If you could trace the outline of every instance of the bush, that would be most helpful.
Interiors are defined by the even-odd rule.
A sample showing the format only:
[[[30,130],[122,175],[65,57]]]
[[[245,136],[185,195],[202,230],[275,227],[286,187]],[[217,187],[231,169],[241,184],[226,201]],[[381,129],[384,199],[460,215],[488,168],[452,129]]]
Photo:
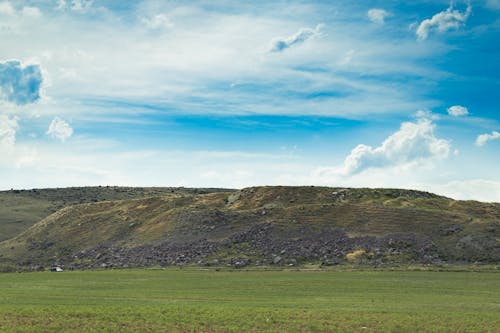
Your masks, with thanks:
[[[20,269],[20,267],[16,265],[12,264],[2,263],[0,263],[0,273],[7,273],[18,272]]]
[[[346,254],[346,258],[349,262],[357,264],[363,263],[373,257],[373,253],[369,252],[367,252],[363,249],[358,249]]]

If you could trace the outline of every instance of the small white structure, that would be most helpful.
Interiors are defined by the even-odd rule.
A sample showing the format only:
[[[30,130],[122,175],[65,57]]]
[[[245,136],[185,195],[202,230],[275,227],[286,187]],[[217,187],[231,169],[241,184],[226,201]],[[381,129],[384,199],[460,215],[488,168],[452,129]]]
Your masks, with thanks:
[[[57,266],[52,266],[54,267],[51,267],[50,271],[53,272],[63,272],[63,269],[61,267]]]

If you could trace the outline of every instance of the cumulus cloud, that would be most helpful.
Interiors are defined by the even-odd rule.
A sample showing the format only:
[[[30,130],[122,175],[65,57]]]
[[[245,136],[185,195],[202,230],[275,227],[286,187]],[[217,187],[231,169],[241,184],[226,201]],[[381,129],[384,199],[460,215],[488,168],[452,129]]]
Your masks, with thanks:
[[[361,144],[354,148],[344,161],[343,166],[324,171],[327,173],[332,173],[342,176],[349,176],[360,172],[369,168],[378,168],[388,166],[392,166],[434,159],[440,159],[445,158],[449,155],[450,145],[447,140],[436,138],[434,134],[435,125],[428,119],[420,119],[416,122],[406,122],[402,123],[400,129],[388,137],[380,146],[376,147]]]
[[[466,107],[458,105],[454,105],[456,106],[451,106],[451,107],[447,109],[448,114],[452,116],[458,117],[461,116],[465,116],[469,114],[468,110]]]
[[[149,18],[144,18],[142,19],[142,23],[148,28],[153,30],[168,29],[172,28],[173,27],[173,23],[171,21],[166,15],[162,14],[159,14]]]
[[[10,147],[15,144],[16,132],[19,128],[17,118],[13,117],[13,118],[0,114],[0,147]]]
[[[416,31],[417,39],[423,40],[427,39],[431,31],[435,30],[439,32],[443,32],[454,29],[458,29],[459,27],[463,26],[470,15],[472,9],[469,3],[465,12],[460,12],[459,10],[453,9],[453,4],[451,4],[450,7],[443,11],[436,14],[430,19],[426,19],[421,22]]]
[[[385,18],[386,18],[392,15],[387,11],[383,9],[374,8],[369,10],[368,9],[367,15],[369,19],[373,22],[378,24],[382,24],[385,23]]]
[[[475,144],[478,146],[482,146],[488,142],[488,141],[495,140],[500,138],[500,132],[494,131],[493,130],[491,134],[489,134],[487,133],[479,135],[476,139],[476,140]]]
[[[40,90],[43,80],[41,68],[38,64],[24,64],[18,60],[8,60],[10,61],[0,62],[0,100],[4,100],[19,105],[23,105],[36,102],[40,99]]]
[[[324,25],[319,23],[314,29],[310,28],[302,28],[296,33],[291,36],[284,38],[277,38],[272,41],[270,52],[280,52],[293,46],[304,42],[318,35],[319,35],[320,31]]]
[[[71,137],[73,133],[73,130],[71,126],[65,121],[58,117],[55,117],[50,124],[46,134],[52,137],[60,140],[64,142],[67,138]]]

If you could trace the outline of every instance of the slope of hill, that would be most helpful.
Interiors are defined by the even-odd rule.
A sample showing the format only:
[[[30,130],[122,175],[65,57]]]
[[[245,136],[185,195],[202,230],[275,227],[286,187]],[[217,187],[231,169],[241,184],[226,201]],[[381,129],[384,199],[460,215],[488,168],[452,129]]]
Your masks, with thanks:
[[[220,192],[205,194],[174,194],[138,199],[81,204],[61,209],[28,229],[17,237],[0,243],[0,262],[30,266],[47,265],[57,263],[78,268],[107,267],[136,267],[173,264],[230,265],[241,267],[248,265],[298,265],[308,262],[321,262],[326,265],[348,262],[378,265],[401,263],[483,262],[500,263],[500,204],[469,201],[457,201],[425,192],[390,189],[354,189],[315,187],[256,187],[234,192]]]
[[[0,191],[0,241],[12,238],[28,228],[32,225],[60,209],[71,205],[94,202],[140,198],[155,196],[174,193],[179,194],[186,194],[207,193],[221,191],[221,189],[194,189],[178,187],[151,188],[127,187],[100,186],[98,187],[80,187],[45,189],[20,190]]]

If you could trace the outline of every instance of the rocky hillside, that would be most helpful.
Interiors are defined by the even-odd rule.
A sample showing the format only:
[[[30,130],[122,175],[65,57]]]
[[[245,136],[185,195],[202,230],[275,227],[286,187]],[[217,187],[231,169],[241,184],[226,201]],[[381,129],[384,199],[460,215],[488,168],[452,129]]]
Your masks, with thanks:
[[[218,192],[205,194],[173,193],[148,198],[80,204],[64,208],[49,216],[14,238],[0,243],[0,264],[20,265],[32,267],[45,266],[56,263],[77,268],[114,267],[134,267],[190,264],[205,265],[231,265],[237,267],[252,265],[300,265],[311,262],[333,265],[345,263],[384,265],[403,263],[500,263],[500,204],[469,201],[457,201],[425,192],[390,189],[357,189],[314,187],[256,187],[234,192]]]

